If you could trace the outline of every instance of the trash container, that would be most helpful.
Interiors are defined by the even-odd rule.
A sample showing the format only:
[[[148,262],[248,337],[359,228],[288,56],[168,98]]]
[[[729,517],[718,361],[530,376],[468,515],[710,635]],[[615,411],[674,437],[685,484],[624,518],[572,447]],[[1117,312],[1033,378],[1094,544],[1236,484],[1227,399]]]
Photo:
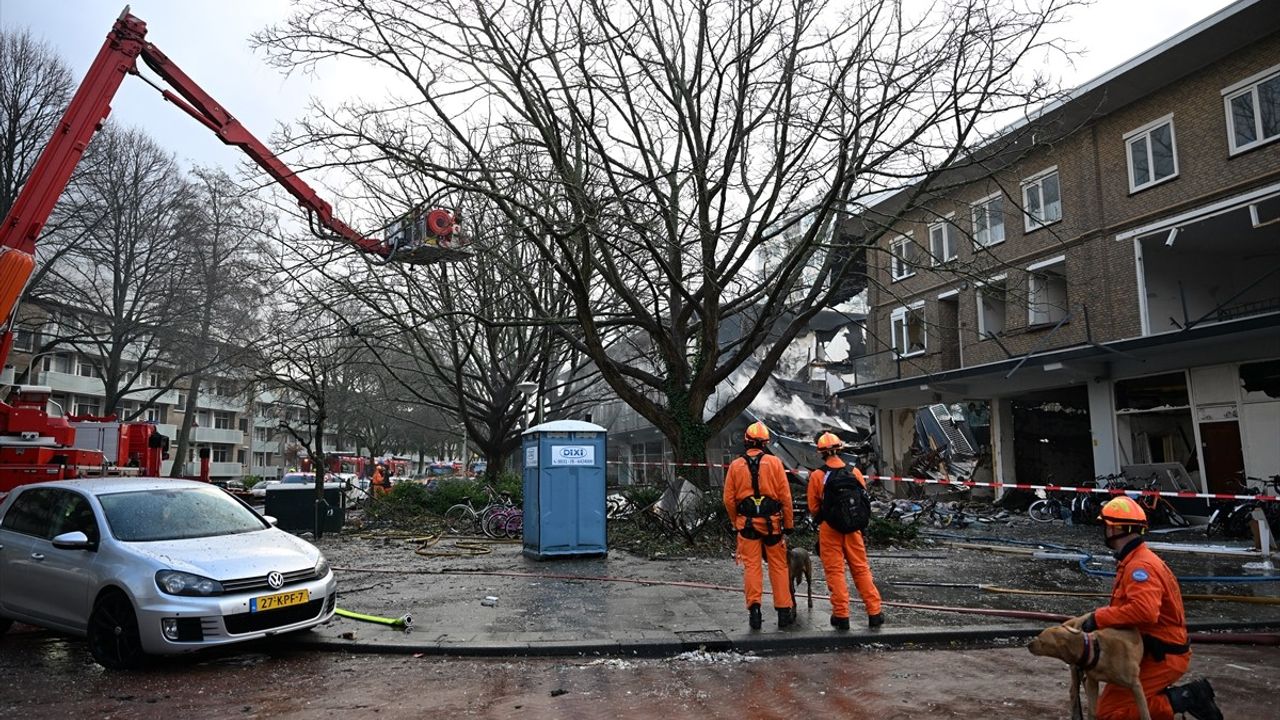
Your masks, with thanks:
[[[315,489],[313,485],[281,485],[268,487],[266,491],[264,514],[276,518],[278,528],[293,533],[310,532],[314,530],[315,499]],[[345,497],[340,483],[326,483],[324,487],[324,498],[328,505],[323,522],[323,532],[338,533],[345,523]]]
[[[561,420],[541,424],[526,430],[523,436],[523,481],[524,503],[523,528],[523,554],[536,560],[560,557],[592,557],[606,555],[606,493],[605,489],[606,429],[583,421]]]

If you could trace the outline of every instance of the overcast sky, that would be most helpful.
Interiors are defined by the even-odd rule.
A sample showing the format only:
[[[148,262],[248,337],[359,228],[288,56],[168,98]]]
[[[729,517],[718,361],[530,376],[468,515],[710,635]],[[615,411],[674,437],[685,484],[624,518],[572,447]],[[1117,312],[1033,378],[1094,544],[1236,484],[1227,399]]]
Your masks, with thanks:
[[[310,98],[333,102],[369,88],[359,68],[329,69],[322,78],[297,74],[287,77],[268,65],[249,46],[249,34],[288,15],[289,0],[219,0],[215,2],[192,2],[185,0],[132,0],[132,13],[148,23],[148,38],[260,138],[266,139],[275,127],[304,115]],[[1098,0],[1092,6],[1074,10],[1072,20],[1060,28],[1060,34],[1081,53],[1074,66],[1057,68],[1065,87],[1081,84],[1134,56],[1227,5],[1230,0]],[[7,29],[25,27],[51,42],[71,66],[78,82],[102,45],[103,39],[123,6],[123,0],[0,0],[0,25]],[[243,156],[219,143],[213,135],[176,108],[168,107],[158,93],[135,78],[127,78],[112,107],[115,120],[143,128],[184,161],[233,167]]]

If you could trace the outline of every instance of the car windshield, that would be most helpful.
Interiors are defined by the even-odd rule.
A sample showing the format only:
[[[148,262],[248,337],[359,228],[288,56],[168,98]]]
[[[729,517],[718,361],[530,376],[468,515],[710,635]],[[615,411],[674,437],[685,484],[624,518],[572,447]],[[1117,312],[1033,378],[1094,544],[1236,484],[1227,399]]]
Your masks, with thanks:
[[[262,520],[236,500],[220,489],[210,488],[159,489],[106,494],[98,496],[112,534],[118,540],[126,542],[143,542],[221,536],[262,530],[268,527]]]

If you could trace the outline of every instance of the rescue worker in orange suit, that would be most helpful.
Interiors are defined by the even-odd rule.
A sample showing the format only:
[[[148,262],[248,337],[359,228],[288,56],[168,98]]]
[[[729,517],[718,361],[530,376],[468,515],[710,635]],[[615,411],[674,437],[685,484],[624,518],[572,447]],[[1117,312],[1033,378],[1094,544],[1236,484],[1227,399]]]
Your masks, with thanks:
[[[763,588],[762,559],[767,559],[769,579],[779,627],[784,628],[794,623],[797,615],[791,599],[786,543],[783,536],[791,533],[794,527],[792,496],[781,459],[764,451],[770,439],[769,429],[762,423],[756,422],[748,427],[744,435],[745,453],[731,463],[726,474],[723,495],[724,505],[734,528],[738,531],[736,560],[744,566],[744,583],[750,629],[760,629],[763,623],[761,607]]]
[[[832,607],[831,625],[839,630],[848,630],[850,626],[850,597],[845,572],[846,564],[852,574],[854,583],[863,601],[868,617],[868,627],[875,628],[881,626],[884,622],[880,595],[874,581],[867,557],[862,531],[842,533],[820,518],[826,481],[845,467],[865,489],[865,479],[856,467],[850,467],[838,456],[844,445],[835,433],[825,432],[818,437],[816,443],[819,454],[823,461],[822,467],[811,472],[807,488],[807,503],[811,516],[819,518],[818,535],[819,554],[830,595]]]
[[[1171,720],[1177,714],[1188,714],[1199,720],[1219,720],[1223,717],[1214,700],[1214,691],[1206,678],[1176,687],[1170,686],[1187,671],[1191,658],[1182,599],[1178,581],[1163,560],[1147,547],[1142,537],[1147,529],[1147,517],[1141,506],[1130,497],[1121,496],[1106,502],[1101,512],[1107,546],[1113,551],[1118,563],[1110,604],[1065,623],[1088,633],[1100,628],[1121,627],[1136,629],[1142,636],[1145,653],[1140,665],[1140,678],[1151,718],[1155,720]],[[1127,688],[1107,684],[1098,703],[1097,716],[1100,720],[1135,720],[1140,716],[1132,694]]]
[[[389,490],[387,479],[384,475],[383,466],[376,466],[371,480],[371,484],[376,494],[386,494]]]

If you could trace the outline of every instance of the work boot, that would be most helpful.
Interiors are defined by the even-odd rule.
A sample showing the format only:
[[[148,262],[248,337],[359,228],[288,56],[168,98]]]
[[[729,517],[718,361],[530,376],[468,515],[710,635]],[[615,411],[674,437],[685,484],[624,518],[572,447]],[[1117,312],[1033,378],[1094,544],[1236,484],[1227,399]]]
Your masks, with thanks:
[[[840,617],[832,615],[830,619],[830,623],[836,630],[846,631],[850,629],[850,621],[848,617]]]
[[[797,617],[796,609],[793,607],[788,608],[777,608],[778,628],[784,628],[790,626],[796,621]]]
[[[762,616],[761,607],[759,603],[749,606],[749,625],[751,629],[758,630],[762,628]]]
[[[1214,691],[1207,679],[1201,679],[1179,686],[1166,688],[1165,692],[1169,698],[1172,709],[1175,714],[1186,713],[1199,720],[1222,720],[1223,716],[1214,699],[1215,695]]]
[[[876,614],[868,616],[868,627],[873,629],[881,626],[885,623],[883,613],[876,613]]]

